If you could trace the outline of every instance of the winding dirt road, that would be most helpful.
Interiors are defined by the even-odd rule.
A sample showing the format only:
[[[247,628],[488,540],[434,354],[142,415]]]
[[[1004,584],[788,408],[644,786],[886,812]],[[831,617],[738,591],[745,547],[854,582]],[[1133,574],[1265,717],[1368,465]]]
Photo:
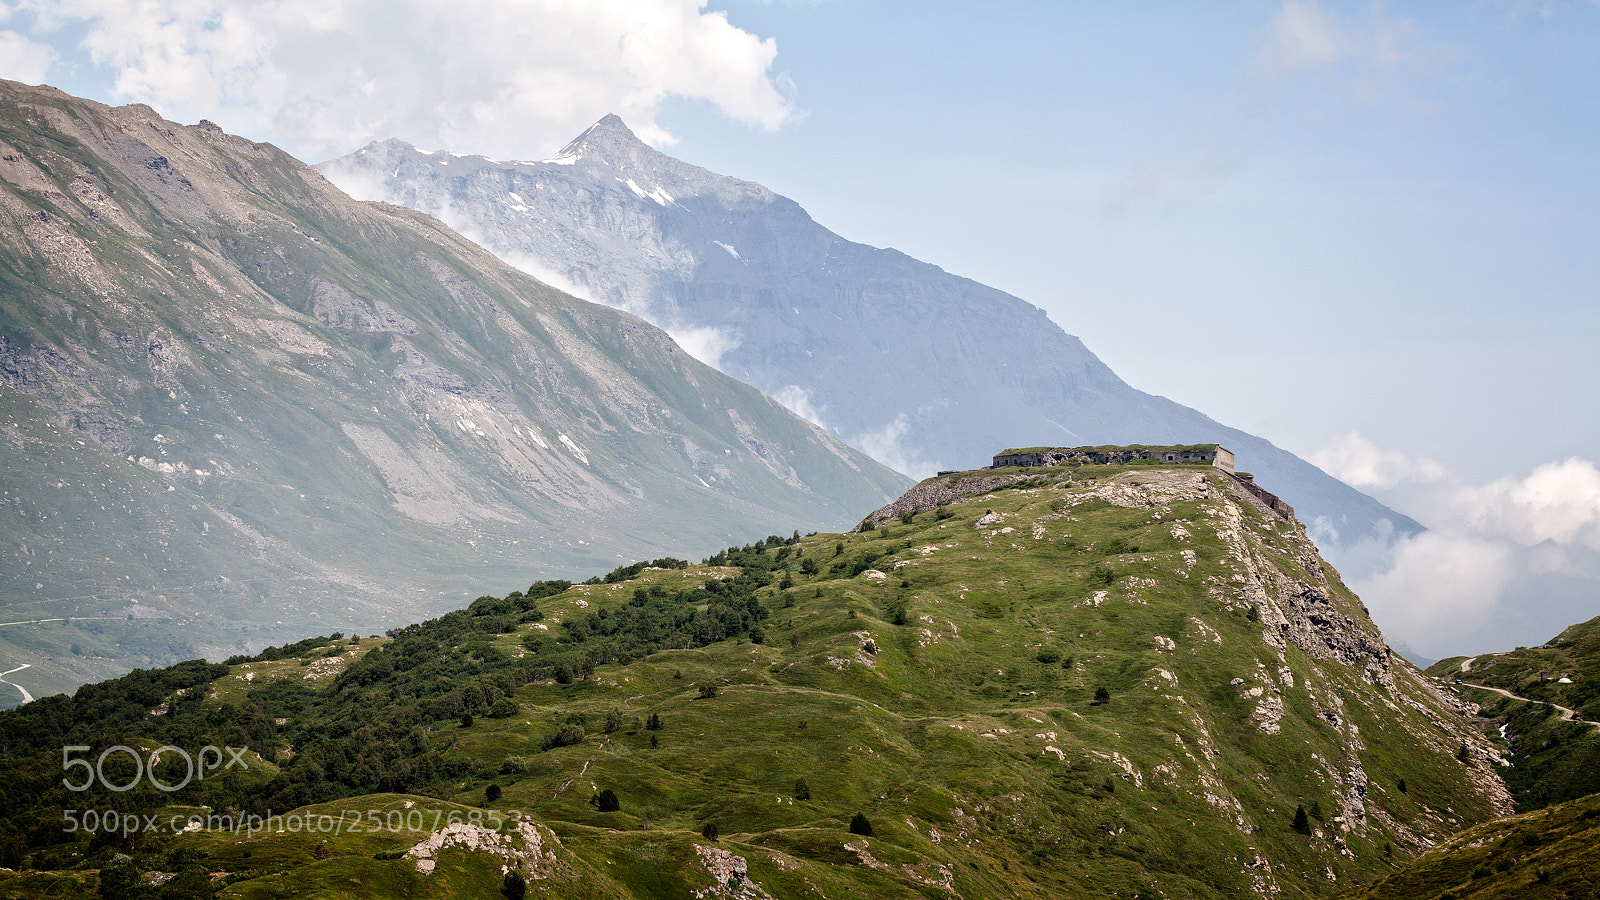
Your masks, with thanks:
[[[25,664],[4,672],[0,672],[0,684],[6,684],[17,689],[21,694],[23,703],[28,703],[32,702],[34,698],[27,689],[20,685],[5,680],[4,676],[18,672],[31,667],[31,664]]]
[[[1547,702],[1519,696],[1499,688],[1474,683],[1462,682],[1462,686],[1489,691],[1512,699],[1530,703],[1543,703]],[[1560,711],[1562,721],[1583,723],[1600,730],[1600,722],[1591,722],[1576,718],[1574,710],[1550,702],[1549,705]],[[1466,671],[1466,662],[1463,662],[1463,671]]]

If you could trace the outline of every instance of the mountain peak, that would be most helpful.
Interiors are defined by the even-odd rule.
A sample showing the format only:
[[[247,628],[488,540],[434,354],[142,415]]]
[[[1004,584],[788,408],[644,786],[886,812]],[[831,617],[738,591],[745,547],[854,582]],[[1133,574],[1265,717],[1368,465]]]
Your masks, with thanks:
[[[656,152],[636,136],[617,114],[607,114],[560,150],[557,154],[544,161],[567,165],[575,164],[579,159],[592,159],[615,166],[637,159],[642,155]]]

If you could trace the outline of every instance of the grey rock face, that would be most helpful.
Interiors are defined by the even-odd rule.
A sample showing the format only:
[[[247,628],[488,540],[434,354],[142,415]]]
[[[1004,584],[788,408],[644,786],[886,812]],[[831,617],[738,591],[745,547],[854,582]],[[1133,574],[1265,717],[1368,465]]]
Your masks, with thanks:
[[[663,326],[699,357],[772,396],[893,468],[917,477],[980,465],[1001,448],[1014,446],[1218,442],[1235,451],[1241,465],[1281,492],[1325,543],[1421,530],[1419,525],[1260,438],[1217,423],[1197,411],[1134,389],[1036,306],[897,252],[849,242],[813,221],[799,205],[756,184],[720,176],[660,153],[639,141],[616,116],[607,116],[549,160],[517,163],[421,150],[392,139],[318,166],[332,181],[360,197],[385,200],[436,215],[515,266]]]

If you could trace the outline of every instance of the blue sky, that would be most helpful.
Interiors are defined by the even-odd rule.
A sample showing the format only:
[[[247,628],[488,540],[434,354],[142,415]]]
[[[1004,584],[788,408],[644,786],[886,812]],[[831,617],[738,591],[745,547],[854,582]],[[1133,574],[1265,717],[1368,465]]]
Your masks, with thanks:
[[[818,219],[851,239],[898,248],[1041,305],[1137,386],[1181,400],[1309,455],[1337,435],[1354,429],[1390,449],[1435,457],[1478,479],[1568,456],[1600,454],[1600,5],[1580,2],[1542,12],[1536,6],[1314,6],[1332,44],[1286,49],[1276,32],[1282,4],[1168,4],[1130,16],[1114,5],[1012,4],[1000,12],[918,4],[731,4],[730,21],[779,39],[774,70],[792,81],[796,119],[773,133],[742,127],[697,104],[669,104],[661,117],[682,157],[759,181],[801,201]]]
[[[845,238],[898,249],[1036,303],[1134,384],[1276,441],[1431,526],[1429,541],[1390,549],[1362,590],[1384,625],[1428,653],[1456,643],[1544,639],[1552,625],[1600,614],[1600,171],[1600,3],[1589,0],[1444,4],[1284,2],[1126,4],[629,0],[495,2],[491,0],[173,0],[150,9],[118,0],[0,0],[0,74],[115,103],[141,101],[184,123],[204,117],[317,162],[385,137],[505,158],[542,158],[609,111],[679,158],[773,187]]]

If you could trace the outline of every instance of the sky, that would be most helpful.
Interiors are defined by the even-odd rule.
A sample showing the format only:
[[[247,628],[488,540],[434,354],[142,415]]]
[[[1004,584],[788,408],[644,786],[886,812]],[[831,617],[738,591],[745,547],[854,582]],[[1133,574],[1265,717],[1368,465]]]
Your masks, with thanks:
[[[1597,0],[1418,3],[1251,0],[1205,4],[951,3],[932,0],[451,0],[0,0],[0,75],[111,103],[145,102],[175,121],[208,120],[316,163],[382,138],[506,159],[543,159],[606,113],[619,113],[641,137],[683,160],[763,184],[798,201],[820,222],[848,239],[897,249],[1034,302],[1136,387],[1170,397],[1288,448],[1430,527],[1427,535],[1335,561],[1366,573],[1356,586],[1386,632],[1431,657],[1543,641],[1565,624],[1600,614],[1600,26]]]

